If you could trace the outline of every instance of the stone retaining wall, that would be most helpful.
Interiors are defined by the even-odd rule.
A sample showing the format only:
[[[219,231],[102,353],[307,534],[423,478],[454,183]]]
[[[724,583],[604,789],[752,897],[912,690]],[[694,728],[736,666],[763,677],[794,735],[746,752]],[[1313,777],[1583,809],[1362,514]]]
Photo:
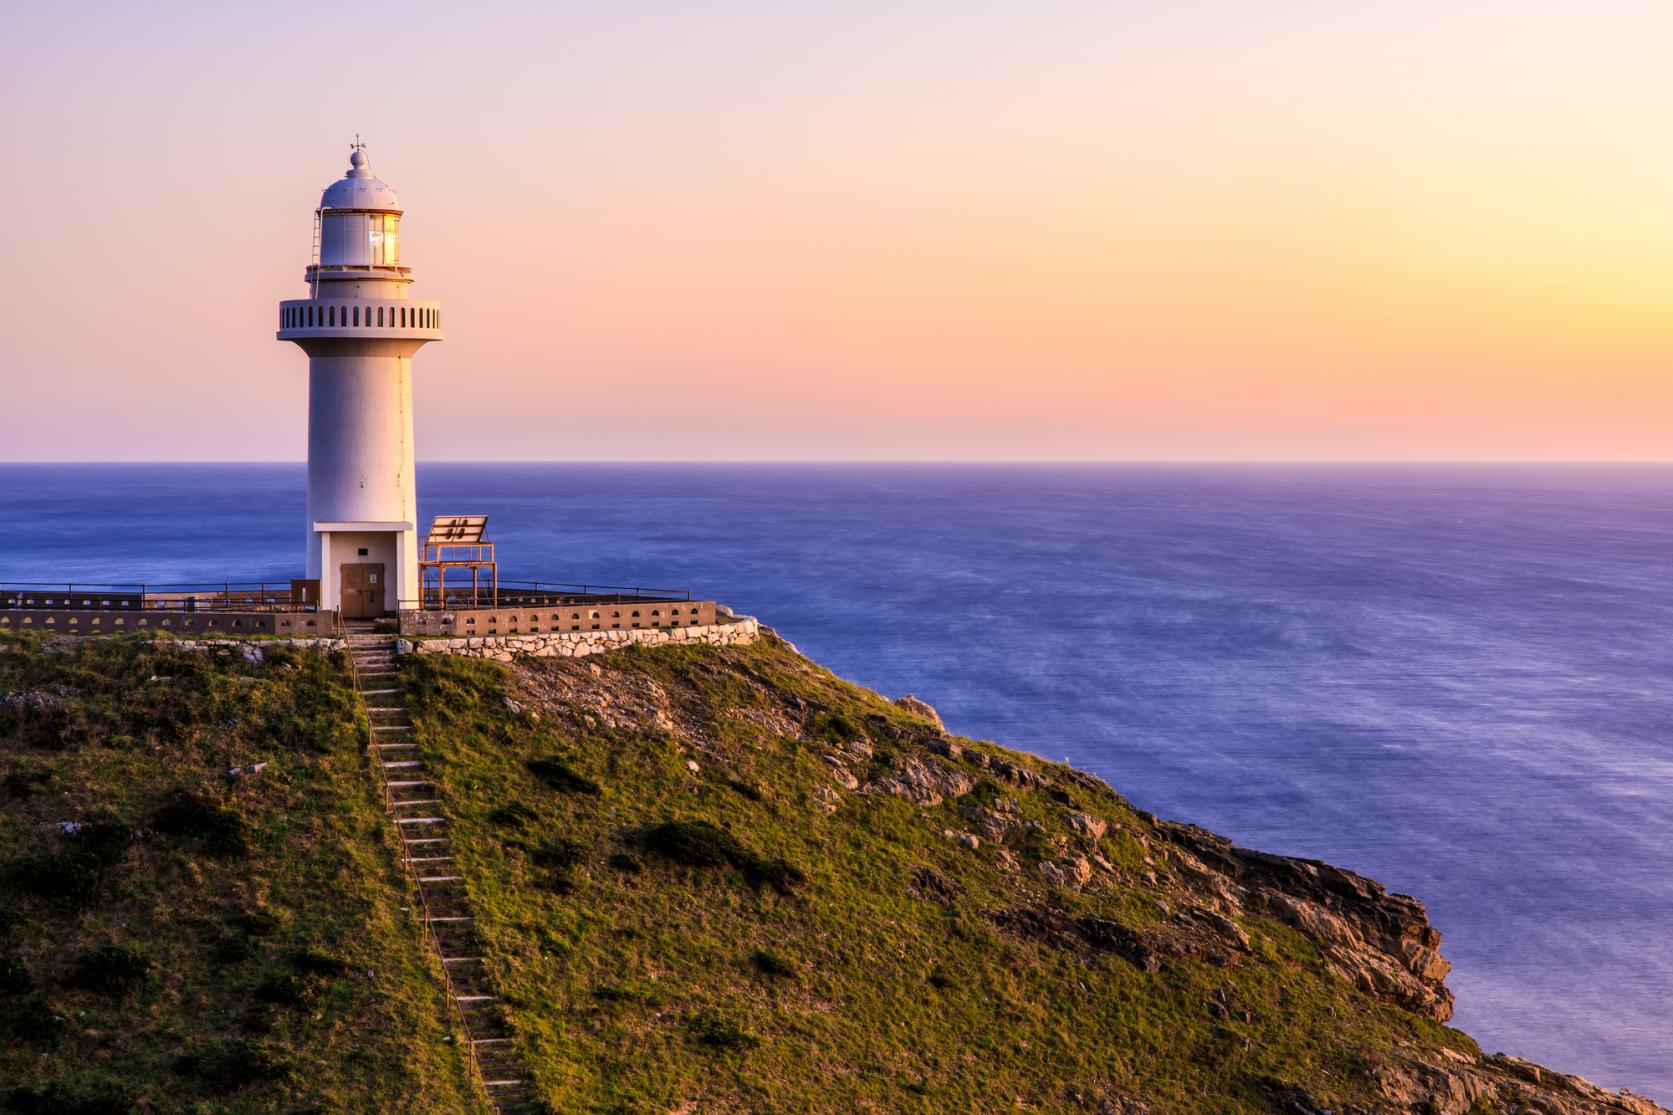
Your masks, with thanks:
[[[760,625],[753,617],[741,616],[732,622],[677,628],[649,628],[461,638],[401,639],[398,645],[399,653],[449,654],[507,662],[521,656],[538,657],[577,657],[609,652],[631,645],[657,646],[703,644],[723,647],[751,645],[760,637]]]
[[[348,646],[347,640],[327,637],[298,637],[292,638],[236,639],[176,639],[168,640],[162,644],[172,648],[209,651],[219,648],[237,648],[243,656],[254,661],[260,661],[266,648],[282,645],[313,649],[325,654],[346,650]]]
[[[403,610],[398,617],[401,636],[464,638],[563,632],[567,633],[713,625],[724,612],[713,600],[619,599],[576,599],[565,602],[557,599],[510,604],[495,608],[444,610]]]

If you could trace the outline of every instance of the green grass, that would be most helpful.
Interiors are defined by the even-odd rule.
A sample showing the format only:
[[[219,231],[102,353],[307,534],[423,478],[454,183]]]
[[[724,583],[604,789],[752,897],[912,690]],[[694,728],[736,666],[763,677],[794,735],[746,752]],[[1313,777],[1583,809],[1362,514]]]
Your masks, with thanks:
[[[346,667],[338,661],[263,640],[263,662],[130,638],[66,639],[0,635],[0,1110],[55,1112],[200,1112],[477,1111],[447,1027],[439,987],[406,907],[409,898],[365,764]],[[229,779],[228,770],[266,761],[263,771]],[[56,827],[66,821],[84,825],[71,835]]]
[[[1143,931],[1197,898],[1145,821],[1114,794],[1071,777],[1067,769],[972,740],[964,745],[1043,774],[1045,783],[1027,790],[959,760],[975,786],[963,799],[923,808],[891,796],[847,793],[832,816],[819,809],[813,788],[832,783],[828,756],[869,741],[872,755],[847,764],[863,779],[924,756],[926,724],[767,640],[749,649],[638,648],[590,660],[545,659],[512,668],[443,656],[418,656],[406,673],[420,740],[442,775],[455,843],[467,871],[490,962],[541,1091],[556,1111],[611,1111],[885,1112],[1095,1111],[1104,1097],[1141,1096],[1157,1113],[1272,1112],[1282,1083],[1298,1083],[1323,1102],[1377,1107],[1371,1069],[1398,1049],[1475,1048],[1464,1035],[1366,998],[1328,974],[1311,942],[1273,920],[1250,917],[1248,955],[1168,959],[1151,971],[1113,951],[1065,945],[1077,925],[1111,940]],[[1117,869],[1108,882],[1085,892],[1051,891],[1036,866],[1065,837],[1068,806],[1110,822],[1098,850]],[[942,833],[970,828],[958,807],[1003,805],[1019,818],[1002,848],[985,839],[974,851]]]

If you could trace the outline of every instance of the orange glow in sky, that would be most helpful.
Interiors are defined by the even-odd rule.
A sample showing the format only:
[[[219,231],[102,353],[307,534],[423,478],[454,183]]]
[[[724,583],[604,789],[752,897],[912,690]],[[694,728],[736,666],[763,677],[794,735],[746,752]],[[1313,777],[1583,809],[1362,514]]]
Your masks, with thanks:
[[[5,346],[0,365],[6,424],[0,455],[10,459],[299,459],[305,450],[305,358],[272,338],[278,299],[303,295],[313,207],[358,134],[406,206],[401,255],[416,271],[415,295],[445,304],[448,340],[419,354],[415,375],[420,459],[1480,459],[1662,459],[1673,455],[1673,128],[1673,9],[1663,3],[1007,4],[1003,3],[403,5],[398,20],[332,5],[33,5],[10,8],[0,58]]]

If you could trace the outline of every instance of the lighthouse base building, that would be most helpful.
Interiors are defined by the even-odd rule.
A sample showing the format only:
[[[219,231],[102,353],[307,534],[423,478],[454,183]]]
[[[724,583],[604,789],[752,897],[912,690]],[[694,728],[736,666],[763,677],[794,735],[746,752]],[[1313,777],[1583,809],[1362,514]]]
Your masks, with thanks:
[[[281,302],[279,339],[296,343],[309,357],[308,477],[305,574],[319,583],[319,605],[350,618],[371,618],[418,606],[421,596],[414,445],[412,359],[422,345],[441,339],[439,304],[410,300],[411,270],[399,263],[399,225],[402,213],[394,190],[371,173],[363,148],[355,147],[346,176],[325,189],[316,213],[317,257],[306,270],[309,298]]]

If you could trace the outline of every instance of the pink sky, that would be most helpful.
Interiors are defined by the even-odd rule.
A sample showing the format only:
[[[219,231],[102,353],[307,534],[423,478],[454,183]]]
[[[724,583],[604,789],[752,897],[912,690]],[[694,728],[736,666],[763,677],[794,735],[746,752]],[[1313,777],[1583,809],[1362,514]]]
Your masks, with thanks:
[[[1673,421],[1673,10],[1664,3],[957,3],[424,5],[11,5],[0,33],[1,252],[3,459],[300,459],[305,448],[305,357],[272,337],[278,299],[300,296],[318,191],[341,173],[355,132],[407,208],[401,245],[419,296],[444,302],[448,340],[419,354],[416,378],[420,459],[933,459],[1668,458]]]

